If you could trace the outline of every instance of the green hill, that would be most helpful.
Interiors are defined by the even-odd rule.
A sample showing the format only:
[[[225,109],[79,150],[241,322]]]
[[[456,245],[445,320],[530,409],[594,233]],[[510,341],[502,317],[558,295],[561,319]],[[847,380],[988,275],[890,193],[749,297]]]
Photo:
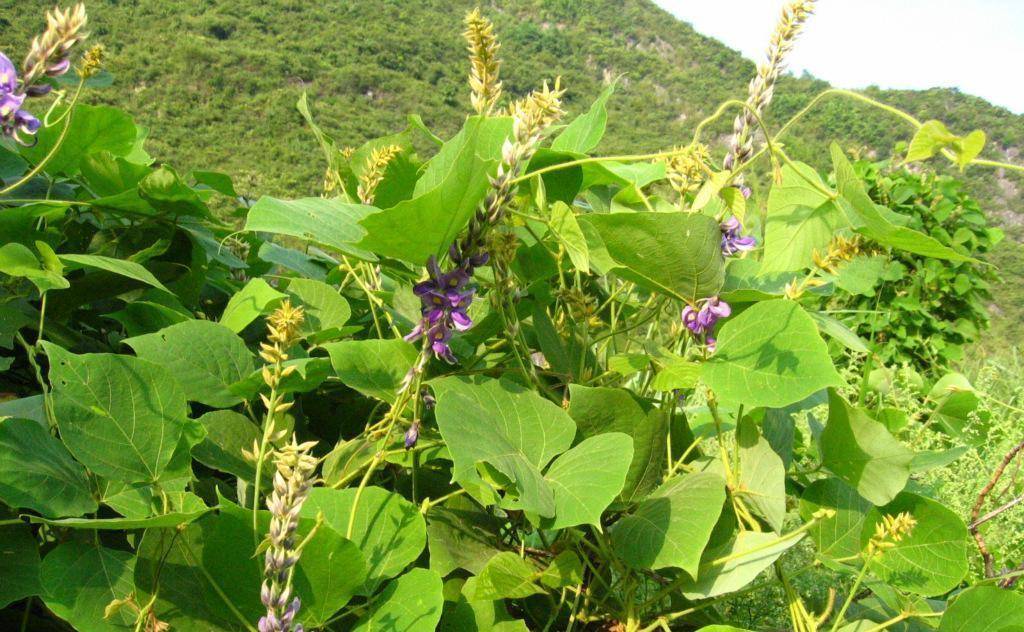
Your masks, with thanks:
[[[323,166],[313,140],[294,107],[299,95],[308,91],[317,119],[342,143],[353,144],[404,127],[406,111],[419,111],[427,125],[441,134],[455,130],[468,110],[467,67],[460,32],[463,12],[477,3],[468,1],[334,0],[325,3],[300,0],[94,0],[88,3],[92,40],[106,44],[116,85],[88,97],[124,107],[151,130],[151,153],[183,169],[197,167],[227,171],[251,194],[315,191]],[[585,108],[609,77],[623,75],[603,149],[609,152],[630,148],[655,150],[687,139],[694,125],[724,99],[743,96],[754,65],[717,41],[700,34],[646,0],[495,0],[482,7],[496,22],[503,45],[503,76],[507,93],[524,94],[545,77],[562,76],[571,109]],[[789,143],[793,156],[825,166],[823,142],[831,137],[885,156],[897,140],[910,138],[910,130],[883,113],[834,99],[801,124]],[[990,135],[989,155],[1004,158],[1024,145],[1024,118],[957,91],[869,91],[924,118],[943,118],[956,133],[980,127]],[[19,58],[53,0],[2,0],[0,47]],[[986,174],[973,188],[990,209],[1010,223],[1024,193],[1024,181]],[[798,109],[828,84],[808,77],[786,78],[779,87],[771,118],[777,121]],[[718,130],[723,138],[728,131],[727,120]]]

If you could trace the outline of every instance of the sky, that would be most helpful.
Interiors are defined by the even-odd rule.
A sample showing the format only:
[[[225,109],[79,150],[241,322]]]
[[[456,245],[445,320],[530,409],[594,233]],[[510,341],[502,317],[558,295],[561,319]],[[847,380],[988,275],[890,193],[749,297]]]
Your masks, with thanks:
[[[858,88],[876,85],[885,88],[955,87],[1020,114],[1024,112],[1024,0],[820,0],[789,60],[789,70],[798,75],[804,70],[841,88]],[[755,61],[760,61],[785,0],[654,0],[657,4],[694,26],[697,31],[713,37]]]

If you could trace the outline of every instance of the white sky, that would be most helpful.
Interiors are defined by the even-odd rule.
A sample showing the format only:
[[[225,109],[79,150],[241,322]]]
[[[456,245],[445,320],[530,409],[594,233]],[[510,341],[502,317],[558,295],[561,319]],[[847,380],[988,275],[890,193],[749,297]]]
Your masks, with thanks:
[[[1024,0],[820,0],[789,60],[789,70],[798,75],[804,70],[841,88],[857,88],[875,85],[885,88],[957,87],[965,93],[977,95],[1017,113],[1024,113]],[[697,31],[716,38],[750,58],[760,62],[784,0],[654,0],[657,4],[694,26]]]

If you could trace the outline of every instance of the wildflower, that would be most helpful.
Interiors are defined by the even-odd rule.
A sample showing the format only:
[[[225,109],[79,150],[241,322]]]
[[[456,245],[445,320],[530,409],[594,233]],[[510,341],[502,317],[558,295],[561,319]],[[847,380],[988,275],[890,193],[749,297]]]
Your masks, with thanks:
[[[404,439],[404,446],[406,450],[413,448],[417,444],[420,431],[420,425],[419,421],[414,421],[405,434]]]
[[[464,331],[470,328],[473,323],[467,312],[476,290],[469,283],[476,266],[485,264],[488,259],[486,253],[480,253],[469,259],[460,258],[454,246],[450,253],[457,267],[447,274],[442,272],[436,258],[432,255],[427,264],[429,278],[413,286],[413,291],[421,300],[421,322],[404,338],[408,341],[418,340],[426,334],[435,356],[454,364],[456,360],[448,344],[453,330]]]
[[[4,135],[12,138],[19,143],[23,143],[18,133],[32,135],[40,128],[40,121],[30,113],[21,107],[26,98],[26,94],[18,92],[18,78],[16,68],[9,58],[0,53],[0,128]]]
[[[701,144],[697,144],[685,151],[678,147],[674,148],[673,153],[663,160],[666,168],[666,173],[670,186],[678,193],[681,198],[698,190],[710,172],[707,165],[709,154],[707,147]]]
[[[696,335],[702,335],[712,330],[719,319],[731,316],[731,307],[717,296],[703,299],[698,302],[699,307],[688,305],[683,309],[681,315],[684,326]]]
[[[465,16],[466,29],[463,35],[467,42],[470,55],[471,69],[469,79],[472,105],[478,114],[485,115],[490,113],[501,95],[501,83],[498,79],[501,62],[497,56],[500,46],[494,33],[492,21],[481,15],[479,9],[475,9]]]
[[[302,624],[292,625],[301,604],[298,597],[291,599],[291,576],[301,552],[296,546],[295,533],[298,526],[300,508],[306,499],[313,484],[317,459],[308,453],[316,442],[298,444],[293,436],[291,443],[277,452],[275,456],[276,471],[274,479],[274,491],[266,503],[271,515],[268,534],[261,548],[266,547],[264,571],[265,578],[261,588],[261,600],[267,610],[267,614],[259,619],[258,632],[303,632]]]
[[[918,522],[908,512],[901,512],[895,516],[885,515],[875,526],[875,532],[868,542],[866,554],[868,558],[879,555],[892,548],[905,537],[909,535]]]
[[[34,38],[23,65],[25,87],[32,86],[36,81],[44,76],[55,77],[66,73],[70,67],[70,52],[73,46],[88,36],[83,31],[87,21],[87,16],[84,4],[80,3],[64,11],[58,7],[46,13],[47,26],[43,34]]]
[[[358,198],[363,204],[372,205],[374,202],[376,189],[382,180],[389,164],[403,149],[397,145],[386,145],[372,150],[370,155],[367,159],[362,172],[359,176],[359,183],[357,189]]]
[[[814,0],[794,0],[784,8],[769,46],[766,62],[758,66],[757,73],[749,85],[746,107],[735,119],[730,149],[724,161],[724,167],[731,170],[735,166],[744,163],[753,153],[752,129],[757,125],[757,119],[763,115],[772,99],[776,82],[784,67],[784,58],[791,51],[804,23],[811,16],[814,6]]]
[[[733,216],[729,216],[731,217],[720,225],[722,234],[721,243],[721,249],[724,256],[731,256],[741,252],[749,251],[756,247],[756,241],[754,237],[750,236],[741,236],[740,233],[742,226],[738,219]]]

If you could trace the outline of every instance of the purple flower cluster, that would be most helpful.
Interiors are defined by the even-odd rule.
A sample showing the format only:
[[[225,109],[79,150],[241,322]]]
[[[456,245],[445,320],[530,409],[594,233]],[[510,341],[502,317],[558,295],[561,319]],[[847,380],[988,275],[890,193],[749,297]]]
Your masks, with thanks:
[[[299,597],[295,597],[279,617],[271,612],[259,619],[257,627],[259,632],[303,632],[305,628],[300,624],[294,624],[294,619],[300,607],[301,603]],[[262,590],[265,598],[267,592],[267,588],[265,584]]]
[[[755,248],[757,243],[755,238],[751,236],[741,236],[742,225],[735,216],[729,216],[731,217],[720,225],[722,234],[721,243],[722,255],[729,256]]]
[[[486,264],[489,255],[483,253],[463,258],[458,247],[453,245],[449,254],[456,267],[448,273],[442,273],[436,257],[432,256],[427,263],[429,278],[415,285],[413,291],[421,299],[422,320],[404,339],[408,341],[414,341],[426,336],[436,357],[454,365],[456,359],[448,343],[454,331],[466,331],[473,324],[467,312],[476,290],[470,283],[475,268]]]
[[[681,315],[684,326],[697,336],[704,335],[706,344],[710,351],[714,352],[716,344],[715,339],[707,334],[711,332],[719,319],[731,316],[731,307],[725,302],[716,296],[699,300],[698,307],[687,305],[682,311]]]
[[[20,143],[24,143],[18,133],[32,135],[40,128],[40,121],[26,110],[21,107],[28,96],[40,96],[40,91],[30,89],[27,93],[19,91],[19,83],[16,68],[9,58],[0,52],[0,129],[3,135],[10,137]]]

